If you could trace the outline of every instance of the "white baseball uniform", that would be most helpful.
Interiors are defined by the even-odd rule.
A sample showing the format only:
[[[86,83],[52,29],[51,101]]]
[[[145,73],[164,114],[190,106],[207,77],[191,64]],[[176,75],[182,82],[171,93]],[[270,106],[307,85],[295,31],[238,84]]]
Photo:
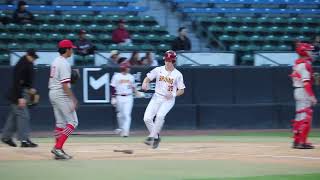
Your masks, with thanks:
[[[176,69],[170,72],[165,69],[165,66],[161,66],[155,68],[146,75],[150,81],[156,79],[155,92],[146,109],[144,116],[144,120],[147,127],[150,133],[149,137],[157,138],[157,137],[161,130],[164,123],[165,116],[171,109],[174,106],[175,102],[176,93],[178,89],[184,89],[185,86],[182,73]],[[173,95],[171,99],[167,99],[166,96],[169,94]],[[156,115],[155,123],[152,121]]]
[[[73,108],[73,102],[71,98],[64,92],[62,84],[64,83],[68,83],[69,88],[70,87],[71,73],[71,67],[67,59],[62,56],[59,56],[52,62],[50,70],[49,89],[49,95],[50,101],[53,107],[56,123],[56,127],[61,128],[65,128],[67,124],[71,124],[75,128],[76,128],[78,124],[78,120],[76,112]]]
[[[122,73],[115,73],[112,78],[111,80],[111,84],[110,85],[115,88],[116,93],[116,97],[117,103],[116,102],[117,115],[118,125],[121,130],[121,136],[129,136],[130,127],[131,123],[131,115],[133,104],[133,90],[135,87],[135,81],[134,76],[129,73],[124,74]]]

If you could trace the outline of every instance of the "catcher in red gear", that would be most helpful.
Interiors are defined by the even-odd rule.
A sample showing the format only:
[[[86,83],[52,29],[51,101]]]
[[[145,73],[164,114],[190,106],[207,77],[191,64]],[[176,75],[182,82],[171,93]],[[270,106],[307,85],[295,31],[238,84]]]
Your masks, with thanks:
[[[317,102],[317,100],[312,89],[313,81],[313,75],[312,64],[311,51],[314,49],[312,45],[305,43],[297,43],[296,48],[296,53],[300,56],[295,62],[291,76],[292,78],[294,90],[294,96],[296,103],[296,115],[294,120],[292,120],[292,124],[294,136],[293,148],[298,149],[312,149],[315,147],[307,141],[308,136],[311,129],[312,120],[313,114],[312,106],[314,106]]]

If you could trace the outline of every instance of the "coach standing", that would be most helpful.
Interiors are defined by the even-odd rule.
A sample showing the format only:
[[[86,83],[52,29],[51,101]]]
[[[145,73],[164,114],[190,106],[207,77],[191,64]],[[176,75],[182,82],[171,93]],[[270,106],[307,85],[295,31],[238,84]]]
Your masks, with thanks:
[[[21,58],[15,66],[13,72],[13,85],[10,91],[9,99],[11,103],[8,117],[5,124],[1,140],[4,143],[10,146],[15,147],[18,145],[12,140],[13,133],[17,132],[17,137],[20,142],[21,140],[21,147],[37,147],[38,145],[34,143],[29,139],[30,129],[30,116],[29,112],[27,99],[29,99],[28,94],[35,94],[36,90],[32,87],[33,83],[34,71],[34,62],[38,57],[36,53],[33,49],[29,49],[26,54]]]

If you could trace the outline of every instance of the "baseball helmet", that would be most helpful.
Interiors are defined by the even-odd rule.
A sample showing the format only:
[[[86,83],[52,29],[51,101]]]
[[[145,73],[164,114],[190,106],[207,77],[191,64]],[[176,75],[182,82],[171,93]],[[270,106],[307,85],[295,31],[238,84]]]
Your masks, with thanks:
[[[305,56],[309,57],[310,56],[307,52],[307,51],[311,51],[314,50],[314,46],[310,44],[306,43],[297,43],[296,46],[296,50],[297,54],[299,54],[301,56]]]
[[[175,63],[177,58],[177,56],[176,52],[172,50],[167,50],[169,51],[166,51],[163,58],[165,61]]]
[[[121,63],[120,66],[120,71],[124,71],[132,66],[130,64],[128,61],[125,61]]]

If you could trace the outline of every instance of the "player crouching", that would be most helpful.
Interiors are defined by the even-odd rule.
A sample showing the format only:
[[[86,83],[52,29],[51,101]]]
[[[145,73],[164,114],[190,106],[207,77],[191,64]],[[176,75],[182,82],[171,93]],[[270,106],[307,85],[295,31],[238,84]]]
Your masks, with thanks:
[[[294,120],[292,120],[292,124],[294,136],[293,148],[298,149],[312,149],[315,147],[307,141],[308,135],[311,129],[312,120],[313,114],[312,106],[316,105],[317,100],[312,89],[313,82],[313,78],[312,74],[313,74],[312,66],[311,51],[313,50],[313,46],[309,44],[305,43],[297,43],[296,51],[299,57],[295,62],[291,76],[292,78],[294,90],[294,96],[296,103],[296,115]]]
[[[175,52],[171,50],[166,51],[163,58],[165,62],[164,66],[157,67],[149,72],[144,80],[142,85],[142,89],[146,91],[149,89],[149,84],[152,80],[156,79],[155,92],[148,105],[145,112],[144,117],[144,121],[149,131],[149,137],[145,140],[145,144],[150,145],[155,149],[159,146],[160,140],[160,132],[164,123],[166,114],[171,110],[175,103],[175,96],[181,96],[184,92],[185,86],[182,73],[176,69],[174,65],[176,61],[177,56]],[[155,116],[155,121],[153,120]]]

